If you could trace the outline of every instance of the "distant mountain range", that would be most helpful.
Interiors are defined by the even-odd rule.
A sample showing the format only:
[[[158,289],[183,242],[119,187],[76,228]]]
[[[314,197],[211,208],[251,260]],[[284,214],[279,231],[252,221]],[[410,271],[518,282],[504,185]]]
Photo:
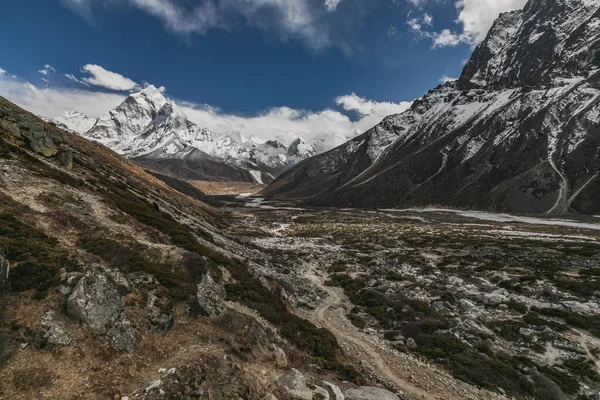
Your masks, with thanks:
[[[501,14],[485,39],[475,50],[458,80],[441,85],[417,101],[406,112],[388,117],[374,128],[334,149],[301,162],[278,177],[264,192],[268,198],[301,199],[313,204],[332,206],[388,208],[434,205],[529,213],[600,213],[600,40],[600,2],[589,0],[530,0],[522,10]]]
[[[156,87],[150,85],[141,91],[130,95],[119,106],[96,119],[91,118],[77,111],[70,111],[50,120],[59,127],[75,132],[88,139],[96,141],[141,165],[160,173],[184,179],[196,180],[256,182],[261,184],[268,183],[289,167],[302,160],[316,154],[315,147],[299,137],[288,146],[275,140],[264,141],[254,137],[247,139],[240,135],[236,138],[229,135],[216,134],[191,122],[173,102],[168,101]]]

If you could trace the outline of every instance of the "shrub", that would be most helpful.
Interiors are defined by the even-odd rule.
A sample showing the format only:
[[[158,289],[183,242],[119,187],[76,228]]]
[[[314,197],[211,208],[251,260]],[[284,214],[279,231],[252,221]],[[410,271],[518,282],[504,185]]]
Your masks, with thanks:
[[[165,264],[151,261],[142,255],[143,248],[131,248],[124,245],[113,240],[92,236],[88,236],[80,239],[78,243],[79,247],[101,258],[111,267],[126,272],[134,272],[139,271],[151,274],[163,285],[168,289],[172,297],[177,300],[185,300],[191,295],[195,294],[196,289],[191,279],[184,274],[177,273],[173,271],[172,266]]]
[[[9,276],[9,284],[11,289],[16,292],[20,292],[33,289],[37,291],[37,298],[44,297],[48,290],[59,283],[59,272],[61,268],[72,269],[76,266],[75,262],[58,244],[57,240],[46,235],[42,232],[18,220],[14,215],[3,213],[0,217],[0,248],[4,251],[6,259],[14,265]]]
[[[356,327],[360,329],[364,329],[366,326],[366,321],[361,317],[355,314],[348,314],[347,317],[350,322]]]

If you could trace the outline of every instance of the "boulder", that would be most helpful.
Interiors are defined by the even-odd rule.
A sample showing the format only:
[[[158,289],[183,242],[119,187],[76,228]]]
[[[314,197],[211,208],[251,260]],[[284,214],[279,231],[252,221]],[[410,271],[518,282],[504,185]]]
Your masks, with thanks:
[[[287,356],[283,350],[270,341],[267,334],[260,324],[253,320],[249,330],[251,336],[254,344],[258,347],[259,351],[267,358],[275,363],[278,368],[286,368],[288,364]]]
[[[50,137],[54,135],[50,135],[42,129],[41,125],[33,124],[29,126],[30,130],[28,131],[20,130],[30,148],[36,153],[45,157],[52,157],[58,154],[58,149],[52,137]]]
[[[411,349],[416,349],[418,346],[416,342],[413,338],[408,338],[406,342],[407,347]]]
[[[395,394],[387,390],[381,388],[375,387],[368,387],[364,386],[356,389],[350,389],[345,392],[346,400],[400,400],[400,398]]]
[[[305,378],[301,372],[293,368],[279,377],[276,381],[276,383],[290,398],[301,400],[313,400],[313,391],[307,387]]]
[[[329,398],[332,400],[345,400],[345,397],[343,393],[340,388],[336,385],[332,383],[326,381],[322,381],[321,384],[325,387],[329,394]]]
[[[205,274],[200,282],[197,286],[198,290],[197,293],[197,300],[201,313],[210,316],[217,316],[225,314],[227,311],[227,307],[225,303],[226,296],[226,292],[223,286],[215,282],[209,274]]]
[[[119,351],[129,352],[129,353],[133,351],[136,343],[136,338],[135,331],[133,327],[124,314],[121,314],[115,323],[108,329],[107,334],[113,341],[116,347]]]
[[[447,310],[447,308],[444,302],[442,301],[436,301],[431,303],[430,307],[433,311],[440,312]]]
[[[488,306],[495,307],[501,304],[509,301],[509,298],[504,293],[497,291],[493,291],[495,292],[484,294],[482,300],[483,303]]]
[[[60,166],[68,170],[72,170],[73,166],[73,150],[65,146],[63,146],[62,148],[61,146],[58,156]]]
[[[459,286],[463,284],[464,280],[460,278],[455,276],[452,276],[448,278],[448,283],[453,286]]]
[[[104,334],[118,319],[123,307],[121,298],[117,286],[101,268],[94,268],[83,275],[73,290],[67,301],[67,313],[73,317],[84,322],[89,325],[93,332],[99,334]]]
[[[468,311],[474,308],[475,306],[475,304],[470,301],[466,299],[460,299],[459,302],[459,309],[464,312]]]
[[[54,310],[49,310],[41,317],[41,327],[38,332],[36,338],[36,342],[39,347],[49,349],[54,349],[60,347],[69,345],[71,341],[69,334],[63,324],[55,320],[56,315]]]
[[[0,255],[0,294],[2,293],[8,281],[9,271],[9,264],[7,260],[5,258]]]
[[[330,396],[328,391],[323,388],[318,386],[314,386],[313,390],[312,388],[313,394],[313,400],[330,400]]]
[[[167,290],[161,286],[156,287],[158,288],[148,291],[148,298],[146,306],[146,311],[150,324],[155,331],[166,332],[170,330],[174,322],[174,316],[175,314],[173,301]]]

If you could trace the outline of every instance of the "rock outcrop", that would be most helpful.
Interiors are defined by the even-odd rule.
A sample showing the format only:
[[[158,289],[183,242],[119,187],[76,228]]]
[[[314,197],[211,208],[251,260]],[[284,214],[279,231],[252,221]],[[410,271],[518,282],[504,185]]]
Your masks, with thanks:
[[[97,265],[95,265],[79,279],[67,301],[67,313],[73,317],[87,324],[95,334],[107,334],[112,339],[119,350],[129,352],[133,350],[136,341],[135,332],[123,311],[123,303],[122,294],[126,294],[131,287],[126,278],[119,272]]]
[[[41,317],[41,327],[37,334],[36,341],[38,346],[42,348],[51,349],[69,345],[71,342],[71,338],[63,323],[56,320],[56,314],[54,310],[49,310]]]
[[[197,286],[197,302],[201,313],[208,316],[219,316],[227,312],[227,307],[225,303],[226,296],[226,292],[224,288],[221,284],[215,282],[209,274],[205,274],[200,282]]]

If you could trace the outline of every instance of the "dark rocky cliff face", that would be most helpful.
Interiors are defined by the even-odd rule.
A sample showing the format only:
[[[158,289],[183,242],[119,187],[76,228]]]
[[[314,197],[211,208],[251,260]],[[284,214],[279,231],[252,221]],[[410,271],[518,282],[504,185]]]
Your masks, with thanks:
[[[600,153],[600,3],[583,0],[531,0],[523,10],[501,15],[485,39],[476,49],[458,81],[445,84],[431,91],[404,113],[386,118],[380,125],[335,150],[305,161],[276,180],[266,191],[267,197],[306,198],[314,204],[339,206],[382,207],[424,206],[433,204],[503,211],[534,213],[600,212],[600,201],[594,201],[600,193]],[[379,155],[365,162],[365,154],[378,145]],[[391,139],[388,144],[375,139],[383,136]]]

